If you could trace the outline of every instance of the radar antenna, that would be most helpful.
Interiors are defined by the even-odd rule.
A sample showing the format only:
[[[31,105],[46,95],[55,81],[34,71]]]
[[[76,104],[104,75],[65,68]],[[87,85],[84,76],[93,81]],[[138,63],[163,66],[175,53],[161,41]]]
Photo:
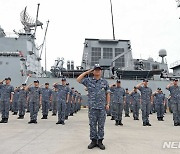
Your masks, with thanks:
[[[30,33],[33,29],[35,33],[36,32],[36,28],[37,26],[41,26],[41,29],[43,24],[44,23],[40,22],[37,18],[36,20],[31,17],[27,12],[27,5],[24,10],[20,13],[21,22],[24,26],[24,28],[25,32]],[[38,11],[39,9],[39,3],[38,5]]]

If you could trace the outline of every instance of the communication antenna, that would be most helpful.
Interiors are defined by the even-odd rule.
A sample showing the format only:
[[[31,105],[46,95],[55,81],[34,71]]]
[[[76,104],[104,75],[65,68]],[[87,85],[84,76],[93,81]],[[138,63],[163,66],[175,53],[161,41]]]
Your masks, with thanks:
[[[113,34],[113,38],[115,41],[115,36],[114,23],[113,12],[112,1],[110,0],[111,10],[112,23]]]

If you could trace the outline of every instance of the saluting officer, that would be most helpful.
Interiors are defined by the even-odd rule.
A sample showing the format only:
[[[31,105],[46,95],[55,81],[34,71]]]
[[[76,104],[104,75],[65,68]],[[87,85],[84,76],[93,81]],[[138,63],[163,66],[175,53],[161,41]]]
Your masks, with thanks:
[[[163,119],[164,115],[164,111],[165,101],[165,95],[162,93],[161,88],[157,88],[157,91],[153,93],[153,97],[155,100],[154,99],[155,107],[155,108],[157,112],[157,117],[158,121],[165,121]]]
[[[40,119],[47,119],[48,113],[50,107],[50,103],[52,98],[52,91],[49,87],[49,83],[45,83],[45,88],[41,88],[42,98],[42,113],[43,117]]]
[[[41,88],[39,86],[39,81],[37,80],[34,81],[34,85],[33,87],[29,87],[33,84],[31,84],[25,88],[27,89],[25,90],[29,91],[29,97],[30,113],[30,122],[29,120],[28,124],[35,123],[35,124],[37,123],[37,119],[39,108],[40,104],[41,106],[42,99],[41,92]]]
[[[55,124],[60,124],[64,125],[65,123],[64,124],[65,119],[66,103],[68,103],[69,99],[69,89],[66,85],[66,79],[64,78],[61,79],[62,83],[61,85],[56,83],[55,85],[58,89],[58,102],[57,106],[58,112],[58,122]]]
[[[14,90],[13,86],[10,85],[11,79],[9,76],[8,78],[4,78],[6,79],[0,82],[1,95],[1,98],[0,102],[1,106],[2,120],[1,119],[0,123],[6,123],[8,122],[9,114],[10,103],[12,104]],[[2,83],[5,81],[5,84]]]
[[[109,109],[110,99],[110,91],[108,82],[105,79],[101,78],[102,73],[102,69],[101,68],[97,63],[94,67],[94,69],[89,70],[81,74],[77,79],[78,82],[82,84],[87,88],[88,94],[88,102],[89,108],[88,113],[89,117],[90,133],[90,138],[91,142],[88,146],[88,149],[91,149],[97,146],[104,151],[105,147],[102,142],[104,138],[104,128],[106,116],[106,108],[107,109]],[[90,74],[91,72],[93,73],[93,77],[88,77],[86,78],[85,76]]]
[[[174,79],[172,83],[169,84],[166,88],[166,89],[170,91],[171,101],[173,109],[173,114],[174,126],[180,126],[180,87],[178,85],[178,79]]]
[[[19,117],[16,119],[24,119],[25,112],[25,108],[27,100],[28,92],[26,90],[26,84],[24,84],[26,83],[22,84],[22,86],[19,91],[18,107],[19,113]]]
[[[139,93],[138,94],[137,89],[135,86],[134,89],[130,94],[131,96],[131,101],[133,112],[134,121],[135,120],[139,120],[139,116],[140,102],[141,97]]]
[[[148,80],[146,79],[144,79],[142,83],[141,83],[136,86],[139,90],[141,93],[141,98],[142,110],[142,114],[143,126],[151,126],[150,122],[149,121],[149,116],[151,108],[152,100],[152,91],[150,87],[148,87]]]

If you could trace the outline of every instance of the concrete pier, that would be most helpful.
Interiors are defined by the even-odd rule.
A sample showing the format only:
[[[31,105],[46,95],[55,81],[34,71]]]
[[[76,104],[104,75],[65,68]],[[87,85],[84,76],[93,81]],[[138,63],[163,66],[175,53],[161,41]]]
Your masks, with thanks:
[[[90,143],[89,136],[89,130],[87,109],[82,109],[82,110],[69,119],[64,126],[62,125],[56,125],[57,117],[51,116],[51,112],[47,120],[41,120],[42,115],[39,111],[38,124],[28,124],[29,118],[29,113],[25,114],[25,119],[21,120],[17,120],[17,116],[13,116],[11,112],[9,122],[10,123],[4,124],[0,124],[0,153],[3,154],[70,154],[101,154],[99,153],[108,154],[162,154],[176,154],[180,153],[180,148],[163,148],[164,141],[171,142],[180,142],[180,126],[174,127],[172,119],[172,114],[168,113],[165,115],[164,122],[157,121],[156,114],[150,115],[150,121],[152,125],[151,128],[147,126],[143,127],[141,117],[139,121],[134,121],[131,113],[130,116],[132,117],[123,117],[123,122],[124,126],[115,126],[113,121],[110,120],[110,117],[107,117],[106,121],[105,132],[105,136],[104,143],[106,147],[105,151],[100,150],[99,148],[95,148],[91,150],[87,149],[87,145]]]

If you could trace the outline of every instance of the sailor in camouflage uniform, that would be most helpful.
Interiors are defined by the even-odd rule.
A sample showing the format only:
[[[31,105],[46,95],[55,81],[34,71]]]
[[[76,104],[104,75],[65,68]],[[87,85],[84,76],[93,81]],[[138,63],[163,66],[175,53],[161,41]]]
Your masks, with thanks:
[[[29,87],[33,84],[31,84],[25,88],[27,89],[25,90],[29,91],[29,96],[30,112],[30,121],[28,122],[29,124],[34,123],[36,124],[37,123],[37,119],[39,108],[40,104],[41,106],[42,99],[41,92],[41,88],[39,86],[39,81],[37,80],[34,81],[34,85],[33,87]]]
[[[14,91],[13,99],[12,106],[12,111],[14,112],[13,115],[17,115],[18,111],[18,106],[19,92],[19,87],[16,87]]]
[[[125,102],[124,109],[125,113],[125,117],[130,117],[129,114],[130,107],[131,95],[129,93],[128,88],[126,88],[125,97],[126,97]]]
[[[164,111],[165,101],[165,95],[162,93],[161,88],[157,88],[157,91],[153,93],[153,98],[155,99],[154,104],[155,102],[155,108],[157,112],[157,117],[158,121],[165,121],[163,119],[164,115]]]
[[[41,88],[42,98],[42,113],[43,117],[40,119],[47,119],[48,115],[49,107],[50,109],[50,104],[52,96],[52,91],[49,87],[49,83],[45,83],[45,88]]]
[[[70,97],[69,95],[69,99],[66,105],[65,118],[67,121],[70,114],[71,102],[70,101]],[[68,88],[69,94],[70,96],[70,90],[71,92],[69,85],[69,83],[66,83],[67,88]]]
[[[180,126],[180,87],[178,85],[178,79],[174,79],[172,83],[169,84],[166,88],[166,89],[170,91],[171,100],[173,113],[174,126]]]
[[[52,106],[52,116],[56,116],[57,112],[57,108],[58,96],[58,89],[55,85],[54,88],[52,91],[52,102],[51,100]]]
[[[139,93],[138,94],[137,89],[135,86],[134,89],[130,94],[131,96],[131,102],[133,110],[133,114],[134,120],[139,120],[139,116],[140,102],[141,97]]]
[[[74,88],[73,86],[70,91],[69,98],[70,104],[71,102],[70,111],[70,116],[73,116],[74,110],[74,97],[75,93]]]
[[[113,93],[116,86],[116,84],[114,84],[110,86],[110,92],[111,90],[110,97],[110,110],[111,116],[111,120],[115,120],[116,113],[115,110],[115,104],[113,100],[114,96],[113,98]]]
[[[148,87],[148,80],[146,79],[144,79],[142,83],[141,83],[136,86],[139,90],[141,93],[141,100],[142,110],[142,114],[143,126],[151,126],[150,122],[149,121],[149,116],[151,108],[152,100],[152,92],[151,88]]]
[[[91,149],[97,146],[104,151],[105,147],[102,142],[104,138],[104,128],[106,116],[106,108],[107,109],[109,109],[110,99],[110,91],[108,82],[105,79],[101,78],[102,71],[100,66],[99,65],[95,65],[94,68],[83,73],[77,78],[77,81],[82,84],[87,88],[88,92],[88,102],[89,108],[88,113],[89,117],[90,133],[90,138],[91,142],[88,146],[88,149]],[[91,73],[92,71],[93,73],[93,77],[89,77],[85,78],[85,76]]]
[[[16,119],[24,119],[25,111],[25,107],[27,100],[28,92],[26,90],[26,84],[22,84],[22,86],[19,91],[19,95],[18,104],[19,117]]]
[[[115,114],[116,112],[115,119],[116,122],[115,123],[116,126],[121,125],[121,126],[123,125],[122,122],[122,117],[123,111],[125,100],[125,92],[124,88],[121,87],[121,81],[119,80],[117,80],[115,90],[114,88],[113,97],[113,102],[115,106]]]
[[[64,125],[65,118],[66,104],[68,103],[69,99],[69,89],[66,85],[66,79],[64,78],[61,79],[62,83],[61,85],[56,83],[55,85],[58,89],[58,102],[57,106],[58,112],[58,122],[55,124],[60,124]]]
[[[11,79],[10,77],[6,78],[5,79],[5,84],[3,84],[4,80],[0,82],[1,95],[1,99],[0,102],[1,106],[2,120],[1,119],[0,123],[6,123],[8,122],[9,114],[10,103],[12,103],[14,90],[13,86],[10,85]]]

